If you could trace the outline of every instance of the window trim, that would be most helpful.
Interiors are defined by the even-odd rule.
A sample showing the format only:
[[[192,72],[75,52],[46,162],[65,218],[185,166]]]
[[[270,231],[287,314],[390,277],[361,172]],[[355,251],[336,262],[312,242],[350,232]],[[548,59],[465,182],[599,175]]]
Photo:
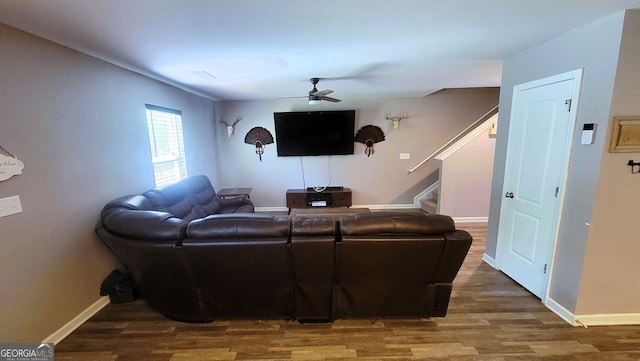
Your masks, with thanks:
[[[187,162],[184,141],[184,133],[182,125],[182,111],[175,109],[158,106],[150,104],[145,104],[145,114],[152,167],[156,186],[162,186],[187,177],[188,175]],[[163,133],[170,134],[170,137],[176,137],[178,141],[176,154],[165,154],[161,156],[157,156],[158,152],[156,147],[158,139],[155,137],[159,134],[155,131],[154,119],[151,112],[164,113],[168,115],[177,115],[175,126],[176,130]],[[166,165],[170,165],[174,163],[177,170],[170,174],[171,181],[163,181],[160,173],[159,166]]]

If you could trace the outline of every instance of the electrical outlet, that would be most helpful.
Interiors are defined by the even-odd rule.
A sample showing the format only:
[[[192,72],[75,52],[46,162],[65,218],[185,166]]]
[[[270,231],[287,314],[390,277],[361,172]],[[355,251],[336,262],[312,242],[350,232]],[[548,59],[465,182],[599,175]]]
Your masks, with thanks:
[[[3,217],[22,212],[22,208],[19,196],[13,196],[9,197],[0,199],[0,217]]]

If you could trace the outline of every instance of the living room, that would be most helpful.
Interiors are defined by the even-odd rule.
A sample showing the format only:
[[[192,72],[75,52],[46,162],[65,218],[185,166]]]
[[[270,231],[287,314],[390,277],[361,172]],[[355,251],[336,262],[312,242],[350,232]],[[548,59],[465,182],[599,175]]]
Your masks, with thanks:
[[[242,137],[255,125],[273,130],[273,111],[309,110],[305,100],[231,101],[217,102],[5,25],[0,25],[0,51],[2,58],[0,145],[24,163],[24,172],[1,183],[0,197],[20,196],[23,213],[0,219],[5,246],[0,257],[6,271],[1,277],[4,327],[0,334],[2,340],[40,342],[99,301],[98,286],[105,276],[119,265],[93,234],[99,211],[107,201],[121,195],[146,190],[154,185],[144,105],[151,104],[182,110],[188,174],[208,174],[216,188],[243,186],[254,188],[250,196],[259,207],[283,207],[286,188],[301,188],[304,167],[306,187],[330,183],[354,189],[354,205],[400,206],[410,204],[413,197],[424,188],[423,178],[435,169],[428,165],[408,176],[407,171],[438,146],[438,140],[454,135],[497,103],[498,93],[490,89],[443,92],[428,97],[343,99],[340,109],[359,109],[358,125],[375,124],[385,130],[386,140],[376,145],[376,152],[368,158],[357,143],[356,154],[347,158],[278,159],[274,144],[267,145],[262,162]],[[607,153],[611,115],[638,115],[637,88],[640,83],[636,61],[640,17],[637,10],[613,14],[504,59],[500,95],[501,110],[498,134],[507,134],[512,86],[524,82],[578,68],[586,69],[578,123],[597,123],[595,146],[585,147],[576,142],[573,148],[550,297],[571,315],[607,315],[638,321],[640,290],[633,280],[640,267],[631,258],[638,253],[637,197],[635,180],[626,167],[630,155]],[[498,136],[496,147],[496,165],[489,218],[486,255],[495,258],[506,138]],[[411,115],[395,131],[384,117],[388,113],[404,113]],[[218,120],[231,120],[242,117],[231,138]],[[398,153],[411,153],[410,160],[398,160]],[[338,109],[334,104],[322,105],[322,109]],[[589,230],[585,223],[597,225]]]

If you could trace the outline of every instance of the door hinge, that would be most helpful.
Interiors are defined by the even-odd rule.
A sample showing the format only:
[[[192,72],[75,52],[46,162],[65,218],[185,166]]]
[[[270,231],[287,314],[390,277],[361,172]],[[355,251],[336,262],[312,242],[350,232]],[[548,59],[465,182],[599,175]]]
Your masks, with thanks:
[[[544,265],[543,273],[545,273],[546,275],[547,271],[547,264]]]
[[[559,187],[557,187],[555,188],[555,192],[554,196],[557,197],[558,197],[559,191]]]
[[[572,103],[572,99],[568,99],[566,100],[565,101],[565,105],[567,105],[567,111],[570,112],[571,110]]]

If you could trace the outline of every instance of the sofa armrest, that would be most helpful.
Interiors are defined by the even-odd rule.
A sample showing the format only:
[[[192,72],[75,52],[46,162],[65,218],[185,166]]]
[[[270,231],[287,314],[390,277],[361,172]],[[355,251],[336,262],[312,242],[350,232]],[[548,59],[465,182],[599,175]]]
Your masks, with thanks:
[[[245,197],[234,197],[230,198],[222,198],[218,200],[220,207],[219,213],[232,213],[237,212],[246,213],[250,213],[254,211],[254,207],[253,202],[249,199]]]
[[[102,224],[104,228],[111,232],[119,235],[138,239],[161,240],[180,240],[184,238],[187,222],[168,213],[155,211],[123,210],[111,213],[102,218]]]
[[[461,230],[455,230],[457,231],[445,233],[445,242],[439,262],[432,280],[432,283],[451,283],[455,278],[470,248],[472,241],[472,237],[468,232]]]

